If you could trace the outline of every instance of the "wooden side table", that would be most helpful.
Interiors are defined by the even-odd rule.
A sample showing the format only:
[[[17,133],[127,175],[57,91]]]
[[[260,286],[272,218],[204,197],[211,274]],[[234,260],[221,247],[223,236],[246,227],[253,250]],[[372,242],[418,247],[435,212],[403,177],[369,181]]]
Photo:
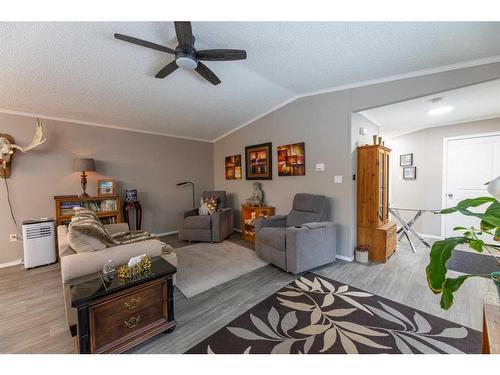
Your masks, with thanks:
[[[123,209],[123,214],[124,220],[129,226],[130,228],[129,210],[135,208],[136,212],[136,219],[135,226],[136,226],[135,230],[139,230],[141,229],[142,221],[142,206],[139,201],[134,201],[136,202],[125,202]]]
[[[151,272],[143,277],[126,282],[119,280],[116,275],[114,279],[108,280],[100,272],[76,280],[70,285],[72,306],[77,309],[78,321],[78,352],[82,354],[95,353],[121,353],[153,337],[162,332],[171,332],[175,327],[173,289],[173,277],[176,272],[176,268],[161,257],[153,257]]]
[[[275,208],[269,206],[250,204],[246,203],[241,205],[241,238],[248,241],[255,242],[255,224],[256,220],[266,218],[275,214]]]

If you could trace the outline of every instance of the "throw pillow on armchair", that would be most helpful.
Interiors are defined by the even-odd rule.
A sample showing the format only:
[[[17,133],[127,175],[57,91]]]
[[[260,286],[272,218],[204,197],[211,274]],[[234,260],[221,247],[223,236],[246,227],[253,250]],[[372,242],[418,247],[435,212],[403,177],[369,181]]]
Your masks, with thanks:
[[[204,201],[202,197],[200,200],[200,206],[198,210],[200,216],[205,216],[210,214],[209,210]]]
[[[216,197],[207,197],[203,198],[204,203],[208,209],[209,213],[212,214],[216,212],[218,204],[217,199]]]

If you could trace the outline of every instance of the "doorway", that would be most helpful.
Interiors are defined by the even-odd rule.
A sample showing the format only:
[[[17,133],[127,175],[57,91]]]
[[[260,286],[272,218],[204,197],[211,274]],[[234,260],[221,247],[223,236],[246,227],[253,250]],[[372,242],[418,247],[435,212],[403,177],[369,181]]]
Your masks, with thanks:
[[[462,200],[482,196],[490,196],[485,184],[500,175],[500,132],[484,134],[470,136],[450,138],[445,138],[443,148],[443,207],[452,207]],[[459,226],[480,228],[480,219],[455,213],[442,216],[442,225],[443,231],[442,236],[449,237],[460,235],[460,232],[452,231],[455,227]]]

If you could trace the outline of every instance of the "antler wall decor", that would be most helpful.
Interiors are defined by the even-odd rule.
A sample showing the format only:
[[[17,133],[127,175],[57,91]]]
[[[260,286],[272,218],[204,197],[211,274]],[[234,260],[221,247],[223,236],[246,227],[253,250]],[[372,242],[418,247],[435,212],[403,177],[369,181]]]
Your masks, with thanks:
[[[5,178],[10,177],[11,172],[11,168],[12,158],[16,151],[16,150],[20,150],[22,152],[26,152],[31,150],[37,147],[46,142],[44,135],[41,121],[37,118],[37,124],[34,137],[30,144],[23,146],[16,145],[13,138],[7,134],[0,134],[0,177]]]

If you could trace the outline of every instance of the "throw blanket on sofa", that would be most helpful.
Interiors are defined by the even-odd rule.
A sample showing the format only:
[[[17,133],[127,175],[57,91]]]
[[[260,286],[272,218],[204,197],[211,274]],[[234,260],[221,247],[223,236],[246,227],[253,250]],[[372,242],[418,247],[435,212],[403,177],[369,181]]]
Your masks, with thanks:
[[[96,239],[103,243],[108,247],[132,243],[158,238],[154,235],[145,231],[132,231],[119,233],[112,235],[109,233],[93,211],[83,208],[75,207],[75,214],[71,219],[69,226],[69,232],[76,231]]]

